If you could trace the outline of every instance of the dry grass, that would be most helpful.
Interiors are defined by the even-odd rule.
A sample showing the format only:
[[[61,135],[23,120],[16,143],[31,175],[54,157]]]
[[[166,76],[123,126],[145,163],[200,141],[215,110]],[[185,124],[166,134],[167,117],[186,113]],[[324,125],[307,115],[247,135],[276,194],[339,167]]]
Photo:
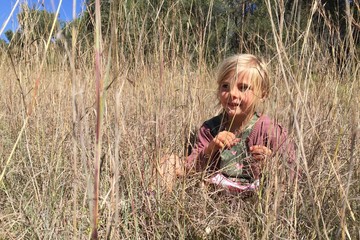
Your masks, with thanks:
[[[189,47],[189,52],[183,56],[169,50],[178,43],[171,39],[172,32],[158,26],[153,27],[164,30],[162,37],[153,43],[156,51],[150,56],[142,55],[140,42],[141,28],[129,27],[120,41],[125,41],[130,34],[134,40],[133,56],[139,56],[136,61],[128,61],[121,49],[117,49],[109,77],[103,112],[101,153],[98,232],[101,239],[330,239],[360,239],[360,214],[359,111],[360,97],[359,67],[356,51],[342,71],[311,30],[305,30],[299,47],[289,40],[277,39],[281,27],[273,20],[273,33],[276,44],[266,46],[272,54],[264,56],[269,62],[273,83],[272,94],[266,105],[271,116],[275,117],[288,128],[297,146],[298,166],[303,171],[303,179],[285,190],[287,176],[280,159],[274,159],[274,164],[269,165],[266,183],[259,196],[245,199],[220,193],[203,184],[199,175],[178,179],[174,191],[168,194],[161,186],[154,192],[148,192],[152,170],[158,159],[169,153],[184,155],[185,141],[191,131],[219,110],[216,102],[214,68],[205,64],[205,59],[194,62],[189,57],[192,51],[200,53],[203,49]],[[96,106],[95,81],[91,49],[75,58],[76,68],[71,68],[65,53],[51,46],[45,54],[46,60],[42,68],[43,52],[21,53],[29,58],[16,58],[12,64],[7,54],[0,55],[0,170],[5,173],[0,182],[0,239],[50,239],[89,238],[91,233],[91,205],[93,201],[93,177],[95,153]],[[34,99],[34,86],[39,75],[39,87]],[[33,112],[27,116],[28,109],[33,104]],[[179,41],[187,41],[184,32]]]

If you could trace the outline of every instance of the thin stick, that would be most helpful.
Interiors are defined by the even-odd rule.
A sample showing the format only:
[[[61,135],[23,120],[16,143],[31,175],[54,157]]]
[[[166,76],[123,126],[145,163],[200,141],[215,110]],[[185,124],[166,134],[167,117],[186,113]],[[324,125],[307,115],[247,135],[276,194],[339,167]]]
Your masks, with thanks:
[[[78,238],[77,223],[77,201],[78,183],[77,179],[78,175],[77,167],[78,163],[78,148],[77,144],[76,133],[78,128],[77,123],[79,122],[79,118],[76,93],[77,87],[75,64],[74,56],[75,58],[75,48],[76,40],[75,25],[72,28],[72,49],[71,56],[69,51],[67,51],[69,56],[70,63],[72,76],[72,93],[73,127],[72,135],[73,149],[73,171],[75,180],[73,190],[73,220],[74,238],[76,239]],[[77,1],[73,0],[73,19],[77,18],[76,17],[76,2]],[[67,46],[66,38],[64,41],[65,47]]]
[[[96,110],[97,114],[96,119],[96,125],[95,148],[94,171],[94,181],[93,186],[94,190],[92,222],[92,228],[91,239],[98,239],[97,222],[98,224],[98,210],[99,192],[100,170],[101,142],[101,135],[102,127],[101,129],[102,121],[102,107],[101,103],[102,97],[101,95],[102,91],[102,77],[101,75],[102,71],[101,58],[100,53],[102,52],[100,43],[101,39],[101,23],[100,0],[96,0],[95,3],[95,70],[96,92]]]

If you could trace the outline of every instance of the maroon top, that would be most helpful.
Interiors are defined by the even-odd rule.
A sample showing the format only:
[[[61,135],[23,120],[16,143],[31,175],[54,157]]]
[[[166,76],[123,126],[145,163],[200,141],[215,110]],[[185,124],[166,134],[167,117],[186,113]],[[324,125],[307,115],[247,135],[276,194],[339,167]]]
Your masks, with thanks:
[[[255,124],[252,131],[246,140],[247,149],[254,145],[263,145],[271,149],[273,155],[280,154],[291,166],[295,161],[295,152],[293,143],[289,140],[285,129],[273,121],[266,115],[261,115]],[[199,130],[196,143],[190,155],[186,159],[186,166],[189,170],[194,167],[198,171],[205,170],[219,170],[219,161],[220,151],[216,152],[210,160],[206,155],[205,157],[204,151],[212,139],[220,132],[225,130],[224,115],[222,112],[220,115],[214,117],[209,120],[205,121]],[[254,163],[253,170],[255,179],[260,174],[260,170]],[[291,178],[294,177],[293,171],[291,171]]]

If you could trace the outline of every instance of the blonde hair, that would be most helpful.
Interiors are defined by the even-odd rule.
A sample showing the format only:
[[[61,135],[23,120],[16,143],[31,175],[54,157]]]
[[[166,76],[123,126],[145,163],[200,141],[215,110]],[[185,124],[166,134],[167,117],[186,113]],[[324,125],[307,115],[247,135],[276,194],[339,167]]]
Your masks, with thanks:
[[[237,77],[246,77],[250,78],[251,82],[254,87],[254,92],[258,94],[261,99],[268,97],[270,90],[270,82],[267,69],[265,63],[255,56],[251,54],[238,54],[229,57],[224,60],[220,65],[218,69],[217,79],[218,87],[218,93],[219,93],[222,82],[228,79],[236,79],[232,83],[233,85],[236,81]]]

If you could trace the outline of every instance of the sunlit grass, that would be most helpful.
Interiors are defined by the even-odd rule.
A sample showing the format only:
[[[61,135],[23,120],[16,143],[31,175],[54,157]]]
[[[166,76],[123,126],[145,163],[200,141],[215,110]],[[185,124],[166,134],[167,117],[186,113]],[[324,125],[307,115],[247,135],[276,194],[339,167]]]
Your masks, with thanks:
[[[287,128],[297,147],[297,166],[302,172],[302,179],[289,187],[282,159],[275,159],[268,166],[266,185],[258,196],[246,199],[221,193],[203,184],[200,174],[177,179],[170,194],[159,183],[153,192],[151,187],[156,162],[166,155],[174,153],[183,157],[189,132],[219,111],[216,98],[215,67],[207,64],[205,54],[200,58],[195,57],[206,48],[206,41],[196,47],[187,37],[185,28],[179,37],[167,26],[181,25],[168,16],[180,14],[175,8],[163,16],[151,31],[160,32],[157,38],[141,29],[147,16],[136,11],[138,6],[133,5],[131,9],[114,8],[117,23],[122,29],[112,48],[113,57],[109,58],[109,39],[104,39],[103,63],[101,73],[105,77],[110,58],[113,64],[108,73],[101,125],[102,141],[96,146],[96,121],[99,113],[96,102],[94,55],[99,50],[87,49],[72,43],[68,51],[51,45],[45,53],[43,45],[21,51],[11,48],[12,63],[7,53],[0,54],[0,161],[0,171],[5,173],[0,182],[0,238],[9,239],[89,238],[93,229],[93,216],[89,206],[93,201],[94,160],[97,146],[102,148],[97,157],[99,161],[99,188],[97,230],[100,239],[348,239],[359,238],[360,193],[359,174],[359,67],[356,54],[341,68],[310,27],[300,34],[301,40],[281,36],[297,31],[298,24],[290,25],[280,34],[280,26],[274,15],[271,40],[264,39],[266,51],[250,48],[251,53],[262,56],[269,64],[273,85],[270,98],[265,104],[267,113],[278,120]],[[34,86],[39,75],[39,85],[34,99]],[[146,52],[144,41],[152,46],[151,52]],[[31,116],[27,115],[29,105],[33,106]],[[182,52],[178,49],[180,45],[189,51]],[[303,19],[304,23],[311,23],[311,19]],[[278,11],[282,13],[280,1]],[[221,54],[215,59],[221,61]]]

